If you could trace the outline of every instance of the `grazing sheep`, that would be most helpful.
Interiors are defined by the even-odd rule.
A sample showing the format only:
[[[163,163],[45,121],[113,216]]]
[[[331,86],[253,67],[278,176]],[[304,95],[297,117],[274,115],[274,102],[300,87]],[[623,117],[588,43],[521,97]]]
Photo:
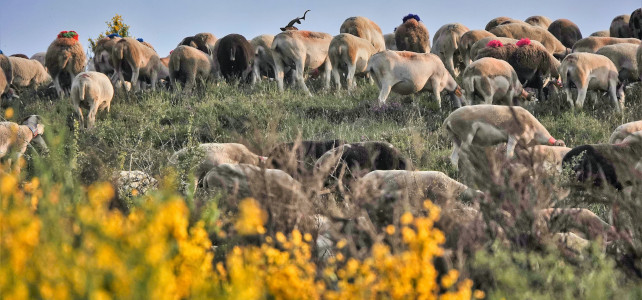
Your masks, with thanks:
[[[108,113],[110,110],[110,106],[114,91],[111,81],[105,74],[93,71],[79,73],[73,80],[71,91],[71,100],[72,104],[79,116],[82,124],[85,122],[81,107],[88,108],[87,128],[94,128],[96,116],[98,110],[103,110],[106,108]]]
[[[197,79],[207,81],[215,78],[213,58],[208,54],[201,51],[196,48],[184,45],[180,45],[170,53],[168,68],[171,87],[176,87],[177,81],[184,85],[183,90],[186,92],[190,92],[197,83]]]
[[[121,38],[121,36],[117,34],[111,34],[97,41],[93,50],[94,50],[93,64],[94,64],[95,71],[103,73],[107,75],[114,80],[116,75],[114,66],[112,62],[111,54],[116,44]]]
[[[304,80],[304,73],[306,69],[318,69],[323,71],[324,87],[327,89],[330,85],[331,66],[328,55],[328,51],[330,43],[333,37],[327,33],[293,30],[287,30],[276,35],[272,44],[272,48],[275,65],[275,70],[278,88],[282,92],[284,88],[283,81],[285,74],[285,67],[289,67],[293,69],[293,75],[296,82],[303,91],[310,96],[312,96]]]
[[[601,48],[595,54],[603,55],[609,58],[613,62],[617,69],[619,74],[618,79],[624,85],[631,82],[636,82],[640,80],[638,65],[636,54],[640,47],[637,45],[626,43],[619,43],[621,44],[608,45]]]
[[[463,34],[470,30],[467,27],[459,23],[455,23],[451,24],[445,24],[437,31],[433,37],[433,46],[430,52],[439,56],[446,68],[454,78],[464,69],[459,66],[463,56],[459,43]]]
[[[12,66],[12,84],[16,87],[28,88],[33,89],[37,89],[41,86],[48,85],[52,80],[51,76],[47,72],[42,64],[35,60],[32,60],[19,57],[8,57],[9,60]]]
[[[611,37],[622,38],[632,38],[632,33],[629,26],[630,15],[619,15],[614,18],[611,23],[609,31]]]
[[[134,38],[126,37],[119,40],[113,48],[112,53],[112,63],[115,69],[117,75],[117,79],[123,84],[126,79],[130,79],[125,77],[124,71],[127,66],[131,69],[131,80],[130,81],[134,91],[140,90],[139,80],[146,79],[151,85],[153,90],[155,90],[160,73],[168,73],[167,68],[161,63],[160,58],[154,49],[147,46]]]
[[[642,39],[642,8],[638,8],[631,14],[629,22],[629,27],[631,35],[631,37],[639,39]]]
[[[609,30],[601,30],[603,31],[598,31],[594,32],[589,36],[593,37],[609,37],[610,35],[610,34]]]
[[[525,22],[533,26],[537,26],[541,27],[545,29],[548,29],[549,27],[553,22],[548,18],[544,16],[531,16],[526,19]]]
[[[554,139],[547,130],[532,114],[522,107],[516,106],[488,105],[483,104],[481,105],[467,106],[459,108],[450,114],[445,120],[442,126],[446,131],[453,144],[453,151],[451,157],[452,164],[456,167],[458,163],[460,149],[467,149],[468,145],[491,146],[507,142],[506,156],[509,158],[513,156],[514,150],[517,145],[527,147],[538,145],[565,146],[564,141]]]
[[[33,54],[30,58],[30,59],[35,60],[39,62],[44,66],[45,66],[45,60],[46,52],[40,52]]]
[[[444,173],[437,171],[418,171],[396,170],[376,170],[367,174],[356,182],[354,190],[364,189],[366,193],[372,196],[376,199],[382,198],[392,202],[403,201],[407,203],[409,207],[422,207],[423,201],[429,199],[435,204],[441,206],[447,206],[447,203],[456,202],[471,202],[475,199],[483,195],[480,191],[469,188],[465,185],[449,177]]]
[[[642,131],[642,120],[640,121],[635,121],[620,125],[616,128],[612,134],[609,139],[609,144],[618,144],[622,142],[626,138],[633,133]]]
[[[40,116],[32,115],[20,121],[20,125],[13,122],[0,122],[0,158],[7,156],[11,162],[17,162],[19,158],[23,155],[27,147],[32,141],[38,144],[42,149],[46,151],[47,147],[42,135],[45,127],[41,122]]]
[[[595,53],[599,49],[605,46],[610,45],[621,43],[629,43],[637,45],[640,45],[641,41],[635,38],[624,38],[604,37],[600,37],[592,36],[590,37],[584,38],[576,42],[572,48],[572,52],[582,52]]]
[[[193,36],[185,37],[176,47],[183,45],[190,46],[195,48],[209,55],[212,53],[215,53],[214,50],[217,39],[212,33],[199,33]]]
[[[537,97],[542,99],[544,95],[543,91],[550,79],[556,80],[559,76],[558,69],[560,65],[559,61],[543,47],[534,43],[527,39],[523,39],[514,44],[509,44],[504,46],[496,41],[489,42],[497,47],[487,47],[478,51],[477,58],[486,57],[490,57],[505,60],[511,65],[517,74],[520,81],[524,87],[536,88],[538,91]]]
[[[358,37],[348,33],[341,33],[333,38],[329,46],[328,56],[332,66],[332,73],[337,91],[341,88],[340,72],[346,71],[346,81],[348,90],[353,90],[356,85],[354,78],[355,74],[362,74],[367,72],[367,67],[368,61],[373,54],[377,53],[377,51],[368,40]]]
[[[509,21],[513,19],[511,18],[503,16],[502,17],[498,17],[493,19],[489,21],[485,27],[485,31],[489,31],[503,23]]]
[[[570,49],[566,48],[561,42],[546,29],[528,24],[522,24],[515,23],[511,24],[500,25],[489,31],[499,37],[508,37],[518,39],[527,38],[531,40],[536,40],[543,44],[545,48],[557,58],[563,58],[568,53],[570,53]]]
[[[275,67],[274,64],[274,60],[272,52],[272,44],[274,39],[274,35],[264,34],[253,38],[250,42],[254,50],[253,71],[252,82],[253,86],[259,79],[260,81],[262,75],[274,78],[275,76],[274,71]]]
[[[578,40],[582,39],[582,35],[580,30],[578,26],[570,20],[566,19],[558,19],[551,23],[549,27],[548,26],[548,31],[554,36],[567,48],[573,48],[573,46]]]
[[[47,50],[45,58],[45,66],[52,78],[57,91],[60,97],[67,93],[71,86],[73,78],[79,73],[83,71],[87,60],[84,49],[78,40],[78,34],[74,31],[62,31],[50,45]]]
[[[8,57],[2,54],[2,51],[0,51],[0,70],[2,74],[0,78],[0,96],[9,95],[13,95],[10,85],[12,81],[12,67]]]
[[[462,35],[459,42],[459,51],[463,58],[463,62],[466,67],[470,64],[475,56],[471,56],[471,51],[474,44],[478,41],[484,38],[489,37],[494,37],[493,34],[485,30],[470,30]]]
[[[624,96],[623,85],[618,87],[618,72],[616,67],[610,59],[605,56],[591,53],[572,53],[563,60],[560,69],[561,79],[567,96],[567,100],[573,109],[577,106],[580,110],[583,106],[586,95],[588,89],[594,90],[598,89],[608,91],[612,102],[618,112],[624,107]],[[577,87],[578,93],[576,101],[572,100],[571,83]]]
[[[374,52],[378,52],[386,50],[386,46],[384,38],[382,32],[380,28],[376,23],[365,17],[358,16],[356,17],[351,17],[345,20],[342,24],[340,28],[340,33],[348,33],[361,38],[368,40],[372,45],[376,51]]]
[[[368,62],[368,71],[381,90],[378,99],[380,104],[383,105],[388,97],[391,91],[400,94],[405,95],[427,90],[432,91],[437,100],[438,106],[441,107],[441,97],[440,93],[445,89],[454,99],[456,106],[462,106],[462,101],[466,102],[461,96],[461,90],[454,79],[446,69],[442,61],[436,55],[429,53],[418,53],[406,51],[391,51],[387,50],[373,55]]]
[[[261,162],[266,160],[266,157],[259,156],[253,153],[244,145],[236,143],[205,143],[199,145],[197,149],[184,148],[175,152],[169,159],[170,163],[175,165],[180,163],[185,159],[191,159],[188,155],[191,151],[198,156],[199,161],[194,171],[195,180],[201,184],[207,172],[216,166],[224,163],[231,164],[246,164],[257,165]]]
[[[327,140],[321,141],[305,140],[303,141],[278,144],[269,152],[266,164],[269,168],[280,169],[286,172],[297,179],[302,175],[307,174],[312,171],[315,163],[323,154],[339,146],[348,143],[343,140]]]
[[[384,38],[386,46],[386,50],[398,50],[396,45],[395,34],[395,33],[384,34]]]
[[[617,238],[617,234],[612,226],[601,219],[594,213],[587,209],[575,208],[547,208],[539,211],[537,218],[540,219],[552,229],[568,232],[572,234],[592,240],[601,240],[605,243],[611,242]]]
[[[534,146],[523,149],[516,149],[515,154],[520,160],[525,162],[527,166],[532,166],[533,169],[538,170],[554,170],[559,174],[561,171],[563,157],[572,149],[567,147],[561,146],[539,145]]]
[[[395,40],[396,46],[399,51],[410,51],[420,53],[427,53],[431,51],[430,38],[428,30],[417,15],[409,14],[402,19],[403,23],[395,29]]]
[[[492,34],[491,36],[485,37],[479,40],[473,44],[470,50],[470,59],[475,60],[478,55],[480,50],[486,48],[486,47],[490,41],[495,40],[499,41],[502,45],[513,44],[517,44],[518,40],[510,38],[500,37],[496,37]],[[538,45],[544,47],[540,42],[534,40],[530,40],[531,44]]]
[[[244,36],[237,34],[230,34],[220,39],[216,54],[217,61],[222,75],[227,81],[235,79],[239,79],[243,81],[249,80],[252,69],[252,64],[254,56],[254,52],[251,44],[246,40]]]
[[[528,94],[523,88],[515,71],[511,65],[505,61],[489,57],[485,57],[473,62],[464,70],[462,78],[462,86],[466,93],[466,98],[472,105],[475,93],[479,94],[484,100],[486,104],[492,104],[494,100],[503,100],[502,102],[507,105],[512,105],[514,98],[521,97],[524,99],[530,98]]]

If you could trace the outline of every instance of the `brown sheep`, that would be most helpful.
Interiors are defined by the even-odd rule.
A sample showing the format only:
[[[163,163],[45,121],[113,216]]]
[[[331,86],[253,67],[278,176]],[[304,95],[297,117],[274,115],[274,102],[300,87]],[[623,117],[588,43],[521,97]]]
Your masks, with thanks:
[[[603,46],[621,43],[629,43],[637,45],[640,45],[641,41],[635,38],[624,38],[604,37],[600,37],[592,36],[590,37],[584,38],[576,42],[572,49],[572,52],[583,52],[594,53]]]
[[[37,89],[41,86],[48,85],[52,80],[51,76],[47,72],[42,64],[35,60],[32,60],[19,57],[10,57],[8,58],[11,63],[13,76],[12,83],[14,87]]]
[[[567,19],[558,19],[551,23],[549,27],[548,26],[548,31],[560,41],[564,46],[568,48],[572,48],[575,43],[579,40],[583,38],[579,28],[576,24],[571,21]]]
[[[455,78],[464,69],[459,66],[462,59],[462,54],[459,45],[461,36],[469,30],[467,27],[459,23],[445,24],[436,32],[433,38],[433,46],[431,50],[431,53],[438,55],[451,75]]]
[[[619,43],[621,44],[608,45],[599,49],[596,53],[608,57],[615,65],[619,74],[619,80],[625,84],[632,82],[636,82],[640,80],[639,74],[638,63],[636,55],[639,46],[637,45],[626,43]]]
[[[178,46],[183,45],[190,46],[198,49],[205,53],[209,54],[214,53],[214,49],[217,39],[212,33],[198,33],[198,34],[184,38],[179,44]]]
[[[629,26],[630,15],[619,15],[614,18],[611,23],[609,31],[611,37],[624,38],[632,38],[632,33]]]
[[[488,31],[505,22],[508,21],[512,20],[512,18],[511,18],[503,16],[502,17],[498,17],[493,19],[489,21],[485,27],[485,30]]]
[[[612,102],[619,113],[624,105],[624,98],[623,85],[618,87],[618,72],[616,67],[610,59],[605,56],[591,53],[572,53],[563,60],[559,70],[568,101],[573,109],[577,106],[580,110],[583,106],[586,95],[588,89],[608,91]],[[571,82],[577,87],[578,93],[577,100],[573,102],[571,91]]]
[[[470,50],[470,59],[475,60],[479,54],[480,50],[484,49],[490,41],[495,40],[499,40],[503,45],[511,44],[515,44],[519,41],[517,39],[502,37],[495,37],[494,35],[492,36],[485,37],[481,39],[474,43]],[[530,40],[531,44],[538,45],[545,48],[540,42],[534,40]]]
[[[275,69],[273,56],[271,47],[274,39],[274,35],[264,34],[253,38],[250,42],[254,50],[253,71],[252,82],[253,86],[259,79],[260,81],[262,75],[274,78],[274,69]]]
[[[548,29],[552,22],[550,19],[544,16],[531,16],[525,20],[525,22],[533,26],[538,26],[543,28]]]
[[[177,81],[184,84],[183,92],[184,91],[189,93],[196,84],[198,79],[207,81],[215,78],[213,58],[210,55],[190,46],[180,45],[171,52],[168,67],[171,87],[176,87]]]
[[[521,97],[525,99],[529,98],[528,94],[524,91],[517,75],[512,66],[505,61],[489,57],[485,57],[473,62],[464,70],[462,78],[462,86],[466,93],[466,99],[471,103],[473,103],[475,92],[483,97],[486,104],[492,104],[494,99],[498,100],[502,99],[506,105],[512,105],[514,97]]]
[[[570,49],[566,48],[560,41],[547,30],[540,27],[524,24],[515,23],[511,24],[507,24],[498,26],[489,31],[499,37],[508,37],[518,39],[527,38],[531,40],[536,40],[542,43],[549,52],[553,54],[557,58],[562,58],[568,53],[570,53]]]
[[[73,79],[76,75],[84,70],[86,61],[86,57],[84,49],[78,40],[78,34],[74,31],[63,31],[58,36],[50,45],[47,50],[45,61],[47,70],[51,76],[59,96],[61,97],[69,92]]]
[[[631,37],[639,39],[642,39],[642,8],[638,8],[631,14],[629,22],[629,30],[630,28]]]
[[[381,30],[379,26],[374,22],[369,19],[364,17],[359,16],[357,17],[351,17],[345,20],[342,24],[340,28],[340,33],[348,33],[358,37],[363,38],[369,41],[373,46],[377,53],[378,52],[386,50],[385,41]]]
[[[355,74],[365,74],[368,61],[371,56],[378,52],[368,40],[346,33],[342,33],[333,38],[329,46],[328,56],[332,65],[332,73],[337,90],[341,89],[340,71],[342,66],[346,66],[346,81],[348,90],[352,90],[356,85],[354,78]]]
[[[41,118],[36,115],[32,115],[24,119],[20,124],[12,122],[0,122],[0,158],[10,155],[9,161],[15,162],[23,155],[27,147],[32,141],[38,144],[42,149],[46,151],[47,147],[42,135],[45,127],[41,122]]]
[[[468,66],[471,62],[471,61],[474,56],[471,56],[471,51],[474,44],[481,39],[487,37],[494,37],[493,34],[485,30],[470,30],[462,35],[459,42],[459,52],[462,54],[464,66]]]
[[[395,40],[398,51],[410,51],[420,53],[429,53],[431,49],[429,32],[425,25],[421,22],[419,16],[411,14],[403,18],[403,23],[399,26],[397,28],[395,32]]]
[[[114,35],[110,35],[97,41],[94,48],[94,58],[93,56],[94,67],[97,72],[104,73],[114,80],[115,70],[112,64],[111,58],[111,54],[113,49],[116,44],[121,38],[119,35],[113,34]]]
[[[155,90],[160,73],[167,73],[167,68],[161,63],[160,58],[154,49],[133,38],[125,37],[117,42],[112,51],[112,63],[118,76],[118,80],[123,83],[127,79],[124,74],[124,69],[127,65],[131,70],[131,85],[135,91],[140,90],[140,84],[139,80],[143,78],[147,79],[151,85],[153,90]]]

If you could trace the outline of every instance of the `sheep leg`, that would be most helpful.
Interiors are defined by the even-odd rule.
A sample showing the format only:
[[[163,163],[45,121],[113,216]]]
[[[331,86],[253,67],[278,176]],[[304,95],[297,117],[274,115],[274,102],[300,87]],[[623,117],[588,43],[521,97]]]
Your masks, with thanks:
[[[381,84],[381,88],[380,93],[378,98],[380,105],[383,105],[387,99],[391,91],[392,87],[392,85],[389,79],[385,78],[383,78],[380,83]]]
[[[354,80],[356,69],[356,65],[352,63],[349,63],[348,66],[348,71],[346,79],[348,88],[350,90],[354,90],[355,86],[356,88],[356,82],[355,84]]]
[[[576,105],[578,109],[582,109],[586,97],[587,91],[587,87],[580,87],[582,88],[578,88],[578,96],[576,101]]]
[[[446,68],[451,75],[452,77],[456,77],[456,75],[454,69],[453,54],[447,55],[449,54],[444,54],[447,56],[444,60]]]
[[[283,64],[278,54],[274,53],[276,54],[274,58],[275,64],[274,63],[275,71],[275,75],[279,91],[283,93],[284,89],[283,83],[285,74],[284,73],[284,69]]]
[[[451,163],[455,168],[455,169],[459,169],[458,168],[459,152],[460,150],[459,146],[454,142],[452,143],[453,147],[452,153],[450,157]]]
[[[506,157],[509,158],[513,157],[515,148],[517,144],[517,139],[513,136],[511,136],[509,135],[507,143],[506,153]]]
[[[330,89],[331,75],[332,66],[330,62],[329,57],[327,57],[323,65],[324,71],[323,70],[324,85],[324,89],[328,90]]]
[[[95,120],[98,108],[98,107],[94,101],[90,108],[88,115],[88,117],[87,128],[89,129],[93,128],[95,124]]]
[[[441,103],[442,101],[440,93],[440,85],[438,81],[436,80],[431,80],[432,90],[433,93],[437,101],[438,107],[439,108],[441,109]]]
[[[620,112],[624,107],[624,99],[619,100],[618,102],[617,95],[617,84],[616,80],[610,80],[609,85],[609,95],[616,109],[616,111]]]
[[[80,124],[84,125],[85,124],[84,117],[82,111],[82,110],[79,105],[76,105],[76,111],[79,116],[80,120]]]
[[[332,74],[333,80],[335,84],[336,89],[338,92],[341,88],[340,78],[339,67],[339,62],[334,62],[333,66],[332,67]]]
[[[64,94],[60,85],[59,80],[59,76],[57,75],[54,80],[54,85],[57,91],[60,98],[62,98]]]
[[[251,85],[255,85],[260,75],[260,68],[259,64],[255,61],[253,64],[252,72]]]
[[[312,95],[305,83],[304,76],[304,65],[302,61],[298,61],[295,68],[296,68],[294,73],[295,79],[301,89],[307,94],[311,97]]]
[[[134,66],[132,66],[132,71],[131,84],[135,90],[136,91],[140,90],[140,88],[138,84],[138,79],[140,71],[140,70],[138,67]]]
[[[151,87],[152,91],[155,91],[156,89],[156,85],[158,78],[158,73],[157,71],[153,71],[151,75]]]

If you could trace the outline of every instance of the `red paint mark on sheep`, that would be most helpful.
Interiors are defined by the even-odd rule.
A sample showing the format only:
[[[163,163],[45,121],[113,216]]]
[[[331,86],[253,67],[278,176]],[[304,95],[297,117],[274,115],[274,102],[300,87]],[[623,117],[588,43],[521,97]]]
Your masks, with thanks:
[[[502,42],[498,40],[490,40],[486,45],[486,47],[490,47],[494,48],[501,47],[503,46]]]
[[[520,39],[516,44],[518,47],[527,46],[525,45],[530,45],[531,43],[530,39],[526,38],[524,38]]]

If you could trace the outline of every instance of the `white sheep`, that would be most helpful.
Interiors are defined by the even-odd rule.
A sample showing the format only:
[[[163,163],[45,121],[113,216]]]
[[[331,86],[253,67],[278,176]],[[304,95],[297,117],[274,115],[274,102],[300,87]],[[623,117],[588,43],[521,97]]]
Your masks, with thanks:
[[[15,161],[24,154],[29,143],[34,141],[44,150],[48,149],[42,136],[45,127],[41,122],[40,116],[32,115],[23,120],[20,125],[13,122],[0,122],[0,158],[10,155],[9,161]]]
[[[567,96],[567,100],[573,109],[576,107],[582,109],[588,89],[608,91],[611,100],[617,111],[621,111],[624,107],[624,97],[623,84],[618,88],[618,70],[611,60],[605,56],[591,53],[572,53],[565,57],[560,66],[560,73],[562,82]],[[573,102],[571,90],[571,82],[577,87],[578,93],[577,99]]]
[[[465,91],[467,100],[472,104],[475,92],[482,96],[486,104],[492,104],[494,100],[503,100],[504,104],[509,105],[513,105],[513,98],[519,96],[525,99],[530,99],[528,93],[524,90],[516,72],[508,62],[490,57],[485,57],[471,63],[463,72],[462,81],[462,86]]]
[[[33,54],[30,58],[30,59],[35,60],[39,62],[44,66],[45,66],[45,62],[46,52],[40,52]]]
[[[614,64],[618,70],[620,82],[630,83],[631,82],[635,82],[640,81],[637,57],[636,56],[639,46],[634,44],[626,43],[620,43],[618,44],[608,45],[601,48],[595,54],[603,55],[609,58]]]
[[[609,143],[614,144],[618,144],[622,142],[626,138],[634,133],[642,131],[642,120],[638,121],[635,121],[623,124],[617,127],[612,134],[609,139]]]
[[[382,32],[380,28],[376,23],[365,17],[358,16],[356,17],[351,17],[345,20],[342,24],[340,28],[340,33],[347,33],[368,40],[372,45],[377,52],[381,51],[386,50],[386,44]]]
[[[17,87],[23,87],[35,89],[39,88],[40,86],[47,85],[52,82],[52,78],[47,72],[42,64],[35,60],[26,59],[19,57],[10,57],[8,58],[12,66],[12,75],[13,79],[12,84]]]
[[[463,34],[470,30],[467,27],[459,23],[453,23],[451,24],[446,24],[439,28],[433,37],[433,44],[430,52],[439,56],[446,68],[454,78],[463,70],[459,70],[459,63],[462,59],[462,54],[460,46],[460,40]]]
[[[395,37],[395,33],[384,34],[384,38],[386,46],[386,50],[398,50],[396,44]]]
[[[274,73],[275,66],[274,65],[274,60],[271,47],[274,39],[273,35],[266,34],[262,34],[252,39],[250,42],[255,52],[254,55],[253,68],[252,85],[256,84],[257,81],[261,79],[261,74],[268,74],[268,76]]]
[[[595,53],[599,49],[607,45],[611,45],[621,43],[629,43],[637,45],[640,45],[641,41],[635,38],[621,38],[609,37],[593,36],[589,36],[589,37],[581,39],[573,45],[572,52],[582,52]]]
[[[478,41],[484,38],[489,37],[494,37],[493,34],[485,30],[470,30],[462,35],[459,42],[459,50],[462,55],[462,58],[465,66],[469,65],[475,56],[471,56],[471,51],[474,44]]]
[[[95,124],[95,120],[98,110],[103,110],[106,108],[109,113],[112,98],[114,94],[114,90],[110,79],[103,73],[92,71],[79,73],[73,80],[71,91],[71,101],[81,120],[81,124],[85,122],[81,107],[88,107],[89,111],[87,117],[87,128],[93,128]]]
[[[377,52],[370,41],[353,35],[348,33],[342,33],[333,38],[329,46],[328,54],[332,67],[332,74],[337,90],[341,89],[340,71],[345,71],[341,68],[344,66],[347,68],[346,79],[348,89],[351,90],[356,86],[354,79],[355,74],[361,74],[366,72],[368,61],[372,55]]]
[[[443,126],[453,144],[453,151],[451,157],[452,164],[456,167],[458,163],[460,149],[469,147],[467,145],[491,146],[503,143],[507,143],[506,157],[513,157],[515,147],[519,144],[525,147],[540,145],[565,146],[564,141],[553,138],[548,131],[532,114],[522,107],[516,106],[490,105],[483,104],[463,107],[459,108],[453,112],[445,119]]]

